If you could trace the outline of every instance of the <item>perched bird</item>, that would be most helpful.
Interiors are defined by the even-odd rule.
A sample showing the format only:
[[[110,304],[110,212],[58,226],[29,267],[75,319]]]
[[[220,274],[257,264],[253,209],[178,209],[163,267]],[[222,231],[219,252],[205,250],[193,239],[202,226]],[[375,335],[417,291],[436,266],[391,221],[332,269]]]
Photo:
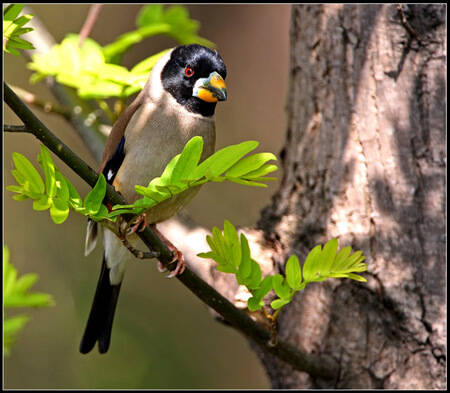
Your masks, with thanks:
[[[147,185],[154,178],[161,175],[165,167],[172,158],[181,152],[185,144],[194,136],[202,136],[204,141],[203,159],[212,154],[215,148],[215,128],[214,113],[217,101],[226,100],[226,67],[221,57],[217,52],[196,44],[175,47],[163,55],[154,67],[144,88],[131,105],[126,108],[114,125],[106,143],[100,170],[127,202],[132,203],[140,197],[135,191],[134,185]],[[106,353],[109,347],[112,325],[126,262],[134,258],[129,250],[125,248],[115,234],[105,228],[104,233],[104,253],[100,276],[86,328],[80,344],[80,353],[89,353],[98,340],[99,353]],[[175,214],[193,198],[199,190],[194,188],[177,195],[145,211],[145,224],[155,224],[169,218]],[[86,255],[94,248],[98,237],[97,224],[89,221],[86,242]],[[132,234],[127,240],[134,245],[138,242],[137,234]],[[179,273],[184,268],[177,266]]]

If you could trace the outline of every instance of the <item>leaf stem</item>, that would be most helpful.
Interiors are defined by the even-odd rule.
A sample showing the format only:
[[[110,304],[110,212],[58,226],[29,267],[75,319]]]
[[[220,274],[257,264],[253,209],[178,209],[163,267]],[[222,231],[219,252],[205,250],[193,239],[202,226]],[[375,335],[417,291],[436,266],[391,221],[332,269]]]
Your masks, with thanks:
[[[44,112],[57,114],[63,117],[70,122],[71,117],[71,113],[69,109],[66,108],[48,101],[44,101],[38,98],[33,94],[21,88],[12,85],[12,87],[15,93],[26,103],[37,107],[43,110]]]

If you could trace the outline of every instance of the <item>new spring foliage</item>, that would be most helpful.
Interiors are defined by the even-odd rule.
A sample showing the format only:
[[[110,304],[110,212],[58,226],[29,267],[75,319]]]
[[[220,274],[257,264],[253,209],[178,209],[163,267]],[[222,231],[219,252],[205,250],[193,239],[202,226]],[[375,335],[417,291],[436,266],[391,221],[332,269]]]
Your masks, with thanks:
[[[285,266],[285,275],[278,274],[262,277],[260,268],[258,263],[252,259],[247,239],[243,233],[239,236],[234,226],[227,219],[224,223],[223,233],[215,226],[212,231],[212,236],[206,236],[210,251],[198,254],[199,257],[213,259],[217,264],[217,270],[235,275],[237,282],[241,285],[245,285],[252,295],[248,302],[249,311],[255,311],[264,306],[263,298],[273,289],[278,298],[271,302],[271,307],[276,310],[289,303],[296,292],[304,289],[308,284],[325,280],[329,278],[348,278],[358,281],[366,282],[365,278],[357,274],[367,270],[367,265],[362,262],[365,258],[361,251],[352,252],[352,248],[348,246],[338,251],[338,239],[329,240],[324,246],[318,245],[311,250],[305,260],[302,268],[297,255],[291,255],[288,259]]]
[[[266,163],[277,158],[271,153],[258,153],[244,157],[258,146],[258,142],[250,141],[228,146],[218,151],[199,164],[203,148],[203,139],[197,136],[189,140],[182,152],[174,157],[166,167],[161,176],[151,180],[148,186],[135,185],[136,192],[144,197],[129,205],[115,205],[110,213],[103,203],[106,192],[106,180],[101,173],[96,184],[83,200],[73,185],[56,167],[47,148],[41,144],[41,151],[38,156],[38,162],[44,175],[44,178],[28,159],[20,153],[14,152],[12,156],[15,168],[11,171],[18,185],[8,185],[7,190],[14,192],[13,198],[20,201],[28,199],[33,199],[33,209],[38,211],[49,210],[52,220],[58,224],[63,223],[67,218],[71,209],[96,221],[100,221],[105,219],[114,221],[118,215],[128,213],[139,214],[165,200],[192,187],[198,186],[208,182],[221,182],[227,180],[250,186],[267,187],[263,182],[276,179],[265,175],[276,170],[276,165]]]

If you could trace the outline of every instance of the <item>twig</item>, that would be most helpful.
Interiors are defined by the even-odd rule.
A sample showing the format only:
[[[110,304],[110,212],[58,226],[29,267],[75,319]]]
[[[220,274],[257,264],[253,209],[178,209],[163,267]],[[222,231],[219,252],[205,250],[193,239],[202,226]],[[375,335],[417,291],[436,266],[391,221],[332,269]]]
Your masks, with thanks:
[[[22,125],[21,126],[17,125],[10,125],[4,124],[3,127],[3,131],[6,132],[13,132],[28,133],[32,133],[29,129]]]
[[[79,47],[81,47],[85,39],[89,36],[91,31],[97,20],[99,14],[103,5],[104,4],[92,4],[89,9],[88,15],[82,28],[79,35]]]
[[[216,311],[233,326],[264,349],[291,365],[298,370],[306,372],[314,377],[329,379],[335,378],[337,370],[337,363],[331,358],[323,356],[319,357],[299,350],[287,342],[280,340],[273,346],[270,345],[271,333],[261,325],[257,324],[244,312],[238,309],[230,302],[213,288],[186,267],[185,271],[176,277],[199,298],[205,303]],[[60,158],[93,188],[99,175],[77,156],[44,125],[26,106],[5,82],[4,87],[4,99],[7,104],[24,123],[25,127]],[[150,249],[160,253],[159,259],[170,271],[176,267],[171,265],[172,253],[150,228],[145,229],[137,234]],[[108,183],[105,197],[105,201],[111,204],[125,204],[123,199]],[[133,216],[125,215],[123,219],[130,220]]]
[[[140,250],[131,245],[131,244],[124,235],[119,238],[124,246],[137,258],[140,259],[151,259],[158,258],[160,254],[158,252],[154,251],[147,251]]]
[[[50,102],[41,100],[31,93],[21,88],[14,86],[12,86],[13,89],[18,96],[26,103],[37,107],[41,109],[47,113],[54,113],[63,116],[67,120],[71,121],[71,111],[66,108]]]

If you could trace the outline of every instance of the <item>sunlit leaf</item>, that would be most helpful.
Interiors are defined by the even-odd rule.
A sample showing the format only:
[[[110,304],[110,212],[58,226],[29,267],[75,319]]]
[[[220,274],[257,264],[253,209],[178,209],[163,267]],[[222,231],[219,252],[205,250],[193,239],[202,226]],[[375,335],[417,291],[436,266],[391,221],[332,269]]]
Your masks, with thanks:
[[[305,281],[311,281],[315,276],[317,272],[318,267],[318,263],[320,260],[322,249],[321,245],[317,245],[310,251],[304,263],[303,268],[303,277]]]
[[[48,150],[44,145],[41,145],[41,151],[38,156],[38,161],[44,173],[45,179],[45,187],[47,196],[52,197],[56,195],[56,186],[55,167],[54,163]]]
[[[96,183],[94,187],[88,194],[85,198],[84,206],[88,214],[95,214],[99,210],[105,195],[106,191],[106,181],[104,175],[100,174]]]
[[[13,151],[12,156],[15,165],[19,173],[29,182],[30,186],[30,190],[35,193],[40,194],[44,193],[45,189],[44,183],[39,173],[27,158],[21,154]]]
[[[60,198],[54,198],[53,203],[50,208],[50,213],[51,217],[54,222],[54,223],[59,224],[63,223],[67,218],[69,214],[69,207],[68,202]]]
[[[206,176],[209,178],[213,178],[220,175],[233,165],[245,155],[256,148],[260,144],[256,141],[247,141],[236,145],[232,145],[221,149],[201,163],[196,169],[190,177],[190,179],[197,179]]]
[[[286,280],[288,284],[292,289],[297,290],[300,288],[302,278],[301,275],[301,270],[299,261],[296,255],[294,254],[289,257],[285,267]]]
[[[321,254],[321,258],[319,267],[318,271],[320,275],[326,275],[330,271],[330,267],[332,266],[335,259],[338,247],[338,239],[332,239],[326,243]]]

